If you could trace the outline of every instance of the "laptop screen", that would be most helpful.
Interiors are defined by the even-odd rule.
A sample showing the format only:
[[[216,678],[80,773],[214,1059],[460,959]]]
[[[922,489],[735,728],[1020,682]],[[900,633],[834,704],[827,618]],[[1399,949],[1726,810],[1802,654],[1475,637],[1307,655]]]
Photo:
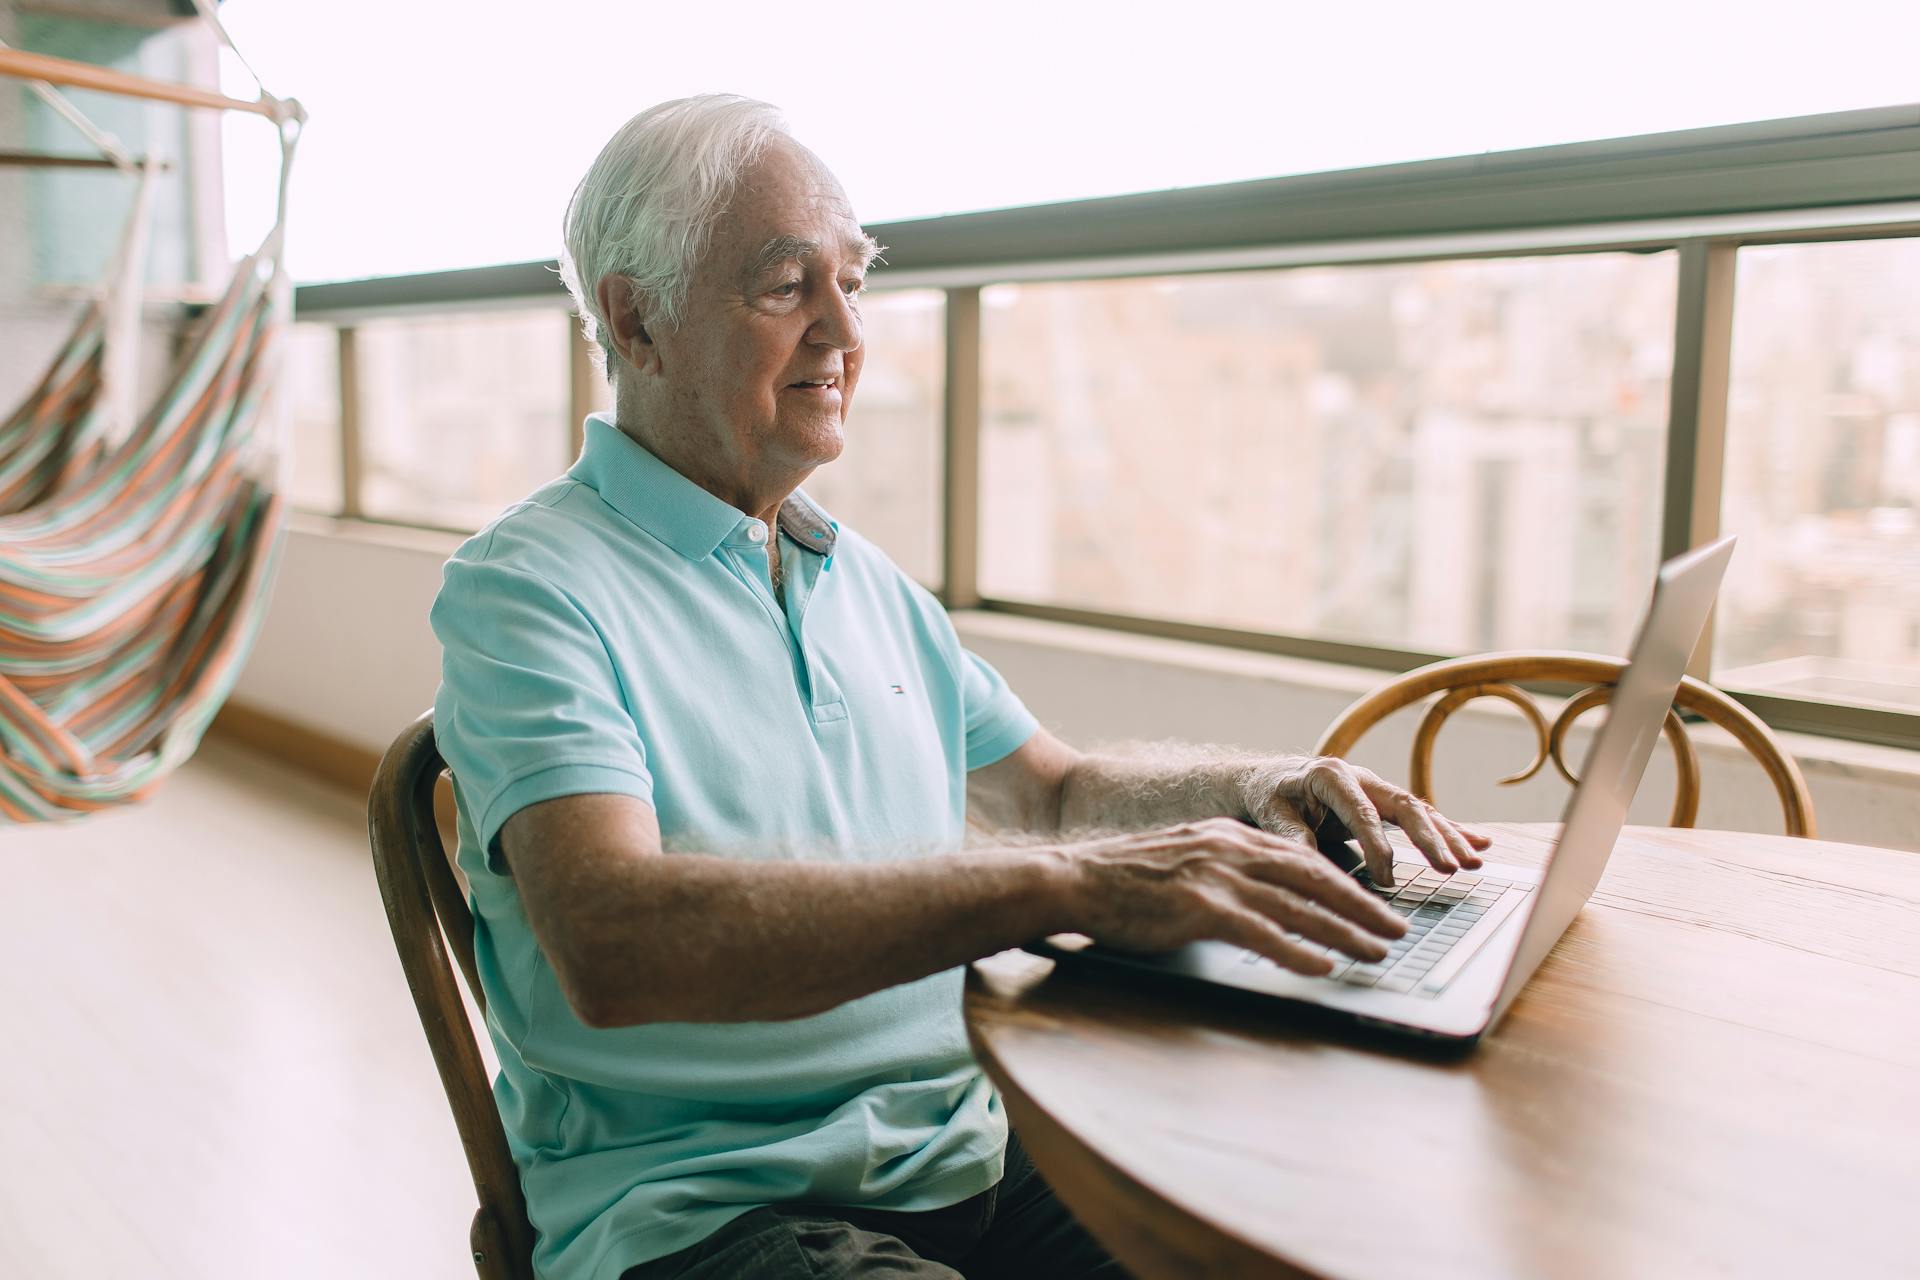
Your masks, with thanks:
[[[1609,701],[1606,722],[1595,736],[1564,817],[1561,834],[1540,887],[1534,896],[1517,951],[1492,1012],[1495,1023],[1590,897],[1608,861],[1688,663],[1700,637],[1736,541],[1728,537],[1672,559],[1660,568],[1651,602],[1630,653],[1629,663]]]

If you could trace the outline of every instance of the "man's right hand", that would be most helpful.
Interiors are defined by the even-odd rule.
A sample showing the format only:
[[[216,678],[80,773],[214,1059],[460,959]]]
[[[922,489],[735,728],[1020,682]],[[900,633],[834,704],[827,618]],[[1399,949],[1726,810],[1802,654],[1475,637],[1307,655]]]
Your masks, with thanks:
[[[1056,847],[1066,862],[1067,915],[1077,922],[1071,927],[1106,945],[1138,952],[1160,952],[1200,940],[1217,940],[1248,948],[1287,969],[1312,976],[1330,972],[1334,962],[1316,942],[1363,960],[1383,959],[1389,950],[1384,940],[1401,937],[1407,929],[1403,920],[1311,846],[1283,839],[1231,818],[1214,818],[1151,831],[1097,839]]]

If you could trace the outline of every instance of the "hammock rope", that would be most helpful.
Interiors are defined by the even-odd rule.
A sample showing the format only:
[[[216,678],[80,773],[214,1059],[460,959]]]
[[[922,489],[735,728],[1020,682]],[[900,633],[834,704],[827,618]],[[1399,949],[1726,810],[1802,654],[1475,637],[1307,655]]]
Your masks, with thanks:
[[[202,316],[173,375],[143,417],[127,411],[144,251],[145,207],[155,166],[135,167],[143,187],[103,294],[89,302],[44,377],[0,428],[0,798],[0,821],[26,822],[70,817],[144,798],[191,754],[235,682],[263,616],[278,555],[284,505],[277,491],[280,450],[261,428],[292,296],[282,261],[288,175],[304,112],[261,91],[275,105],[281,148],[278,217],[259,250],[240,264],[222,298]]]

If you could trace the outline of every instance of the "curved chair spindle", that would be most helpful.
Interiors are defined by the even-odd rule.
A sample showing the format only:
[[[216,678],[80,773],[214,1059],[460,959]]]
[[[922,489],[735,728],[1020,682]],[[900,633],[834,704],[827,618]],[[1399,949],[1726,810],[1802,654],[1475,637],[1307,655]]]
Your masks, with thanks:
[[[1441,727],[1458,708],[1480,697],[1495,697],[1515,705],[1527,719],[1536,737],[1535,757],[1527,767],[1498,781],[1509,786],[1532,777],[1549,762],[1570,782],[1578,781],[1563,757],[1568,730],[1582,714],[1606,703],[1626,664],[1617,658],[1570,652],[1534,651],[1497,653],[1446,660],[1404,674],[1359,699],[1336,719],[1314,748],[1317,754],[1345,757],[1368,729],[1389,715],[1433,695],[1441,695],[1425,713],[1414,736],[1409,788],[1424,799],[1433,800],[1432,753]],[[1692,677],[1684,678],[1665,720],[1664,732],[1676,759],[1676,794],[1669,825],[1686,828],[1694,824],[1699,808],[1700,770],[1697,754],[1678,713],[1694,713],[1724,729],[1742,744],[1764,769],[1781,802],[1786,834],[1811,838],[1815,832],[1813,802],[1798,765],[1763,722],[1724,693]],[[1589,686],[1570,698],[1551,724],[1519,681],[1547,681]]]

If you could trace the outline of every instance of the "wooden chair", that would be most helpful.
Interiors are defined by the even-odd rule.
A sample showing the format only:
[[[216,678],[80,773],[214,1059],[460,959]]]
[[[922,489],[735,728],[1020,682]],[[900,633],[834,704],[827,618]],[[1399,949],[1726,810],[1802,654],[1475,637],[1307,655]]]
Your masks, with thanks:
[[[1627,664],[1615,658],[1568,652],[1505,652],[1440,661],[1404,674],[1355,702],[1325,731],[1315,749],[1317,754],[1344,757],[1367,730],[1390,714],[1438,692],[1442,694],[1427,711],[1416,732],[1412,748],[1409,788],[1422,799],[1433,800],[1431,754],[1440,728],[1453,711],[1480,696],[1498,697],[1520,708],[1537,734],[1536,758],[1522,771],[1499,780],[1505,786],[1531,779],[1549,760],[1569,783],[1578,781],[1562,757],[1567,730],[1583,713],[1606,702]],[[1808,838],[1815,834],[1813,803],[1802,772],[1771,731],[1745,707],[1703,682],[1687,676],[1675,696],[1674,709],[1697,714],[1728,731],[1756,758],[1773,784],[1783,808],[1786,834]],[[1678,715],[1670,708],[1664,728],[1676,760],[1676,795],[1669,825],[1691,828],[1698,812],[1700,777],[1697,756]],[[1517,686],[1519,680],[1589,685],[1570,699],[1550,727],[1531,696]]]
[[[436,747],[431,711],[402,731],[380,762],[369,799],[369,822],[373,860],[395,944],[464,1147],[480,1204],[469,1229],[473,1261],[481,1280],[534,1280],[531,1256],[534,1237],[517,1172],[490,1088],[474,1029],[458,991],[447,953],[449,943],[475,1003],[485,1008],[474,959],[472,917],[446,856],[435,817],[434,786],[446,767]]]

